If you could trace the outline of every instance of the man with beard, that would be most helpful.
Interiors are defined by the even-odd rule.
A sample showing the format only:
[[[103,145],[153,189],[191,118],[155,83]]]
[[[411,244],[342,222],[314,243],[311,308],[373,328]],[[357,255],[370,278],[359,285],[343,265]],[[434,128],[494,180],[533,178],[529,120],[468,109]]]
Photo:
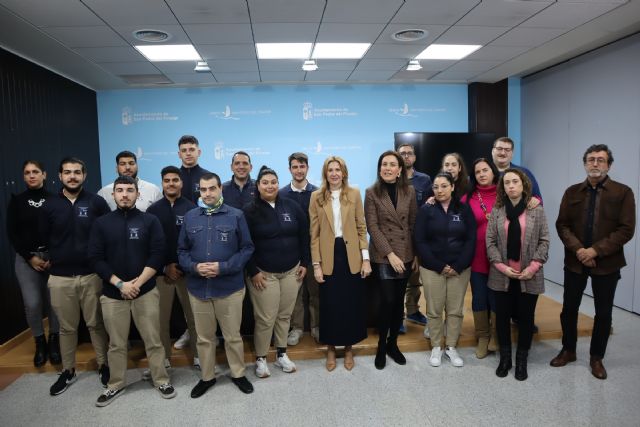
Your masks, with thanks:
[[[565,247],[563,308],[560,317],[563,334],[561,351],[549,364],[554,367],[561,367],[576,360],[577,326],[578,311],[587,282],[590,276],[595,308],[595,315],[590,348],[590,365],[592,376],[604,380],[608,376],[602,362],[611,330],[613,305],[617,284],[620,278],[620,269],[625,266],[624,245],[633,237],[635,229],[635,203],[633,191],[627,186],[608,177],[608,172],[614,160],[611,150],[605,144],[591,145],[585,152],[582,159],[587,176],[586,181],[570,186],[565,192],[562,199],[556,224],[558,234]]]
[[[196,344],[195,324],[186,286],[186,278],[183,271],[178,264],[177,247],[178,236],[186,213],[197,206],[180,194],[183,187],[179,169],[174,166],[166,166],[161,172],[163,193],[164,197],[149,207],[147,212],[153,214],[160,220],[165,236],[165,249],[164,267],[157,277],[157,286],[160,296],[160,334],[165,353],[165,366],[170,365],[169,359],[171,355],[170,322],[173,302],[176,292],[182,306],[190,337],[190,345],[194,358],[193,364],[196,368],[200,367]]]
[[[238,151],[232,156],[231,167],[233,174],[231,179],[223,184],[222,188],[225,204],[240,209],[245,205],[253,200],[257,191],[255,180],[251,179],[250,174],[252,167],[251,160],[249,154],[243,151]]]
[[[137,210],[145,211],[154,202],[161,199],[162,194],[159,188],[154,184],[141,179],[137,177],[138,173],[138,169],[137,158],[135,154],[129,151],[122,151],[116,155],[116,171],[119,176],[128,176],[136,180],[139,191],[139,198],[136,203]],[[111,210],[115,210],[116,206],[113,195],[113,184],[108,184],[97,193],[106,200]]]
[[[539,186],[532,172],[527,168],[512,163],[512,160],[514,152],[514,143],[512,139],[507,137],[501,137],[494,141],[492,152],[492,159],[497,168],[501,176],[503,175],[505,170],[509,168],[513,168],[521,170],[528,176],[532,184],[532,196],[537,198],[542,202],[542,198]]]
[[[199,166],[198,160],[202,152],[199,147],[199,143],[196,137],[191,135],[184,135],[179,140],[178,145],[179,149],[178,154],[182,164],[180,168],[180,173],[183,184],[183,189],[182,196],[195,203],[199,196],[199,183],[201,176],[209,171]]]
[[[88,327],[99,367],[98,372],[101,383],[105,387],[109,379],[109,369],[106,356],[108,340],[104,327],[99,301],[101,290],[100,279],[90,265],[87,255],[87,250],[91,226],[97,218],[109,212],[109,207],[103,198],[83,189],[83,184],[87,176],[84,161],[68,156],[59,163],[59,178],[63,187],[57,195],[50,197],[45,205],[40,221],[40,226],[49,252],[51,265],[48,285],[50,290],[51,304],[60,322],[60,345],[63,369],[58,379],[50,388],[50,395],[62,394],[77,378],[75,371],[76,361],[75,356],[78,338],[77,330],[81,312]]]
[[[159,332],[159,293],[155,285],[155,274],[162,267],[164,258],[164,235],[159,221],[154,215],[142,212],[135,207],[139,195],[136,181],[130,176],[119,176],[113,184],[113,193],[117,209],[97,220],[92,228],[88,252],[89,259],[102,280],[102,295],[100,299],[105,325],[110,338],[108,356],[111,375],[107,388],[97,399],[96,406],[101,407],[108,405],[126,389],[127,342],[132,316],[143,340],[154,384],[163,398],[168,399],[176,395],[164,365],[164,352]]]

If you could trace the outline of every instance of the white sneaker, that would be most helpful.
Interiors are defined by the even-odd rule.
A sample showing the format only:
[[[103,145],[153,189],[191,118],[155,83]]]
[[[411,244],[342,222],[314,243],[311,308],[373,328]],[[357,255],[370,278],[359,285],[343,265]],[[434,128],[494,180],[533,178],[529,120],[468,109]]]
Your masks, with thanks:
[[[433,347],[429,361],[430,365],[434,367],[438,367],[441,365],[442,351],[441,347]]]
[[[288,333],[287,344],[290,346],[294,346],[298,344],[300,339],[303,335],[303,331],[300,329],[293,329]]]
[[[193,367],[198,370],[200,370],[201,369],[199,357],[194,357],[193,363]]]
[[[455,347],[446,347],[445,351],[445,355],[451,362],[453,366],[458,367],[462,367],[464,364],[463,360],[459,355]]]
[[[190,336],[188,328],[174,344],[174,348],[177,349],[182,349],[189,345],[190,340]]]
[[[280,357],[277,357],[277,359],[275,363],[275,365],[283,370],[283,372],[288,373],[292,373],[296,371],[296,366],[288,357],[287,353],[283,353]]]
[[[270,371],[269,371],[267,363],[266,358],[262,357],[258,357],[256,361],[255,375],[259,378],[266,378],[270,376]]]
[[[319,327],[315,327],[311,329],[311,335],[317,343],[320,343],[319,332]]]
[[[144,370],[142,374],[142,379],[146,381],[150,380],[152,379],[151,370],[147,368],[147,369]],[[171,369],[171,364],[169,359],[165,358],[164,365],[167,370]]]

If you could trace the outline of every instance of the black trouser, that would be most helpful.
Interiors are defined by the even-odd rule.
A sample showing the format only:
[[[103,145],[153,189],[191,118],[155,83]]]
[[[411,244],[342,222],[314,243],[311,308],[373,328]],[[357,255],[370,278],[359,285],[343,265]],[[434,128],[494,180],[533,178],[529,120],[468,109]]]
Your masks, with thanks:
[[[522,293],[519,280],[510,279],[508,291],[504,292],[500,291],[494,291],[496,306],[496,329],[500,346],[511,346],[511,328],[510,319],[512,314],[516,316],[519,320],[518,327],[518,337],[517,350],[530,350],[533,335],[534,315],[538,298],[537,294]]]
[[[595,311],[594,323],[590,348],[590,355],[599,358],[603,358],[605,354],[612,323],[612,312],[615,293],[620,276],[619,270],[611,274],[605,275],[580,274],[564,270],[564,284],[563,307],[560,317],[563,334],[563,349],[575,352],[577,340],[577,326],[578,312],[586,285],[588,277],[591,277],[591,283],[593,292]]]
[[[389,332],[389,339],[393,340],[397,339],[399,329],[403,320],[404,304],[404,298],[408,279],[379,280],[380,298],[379,321],[378,328],[380,344],[385,341]]]

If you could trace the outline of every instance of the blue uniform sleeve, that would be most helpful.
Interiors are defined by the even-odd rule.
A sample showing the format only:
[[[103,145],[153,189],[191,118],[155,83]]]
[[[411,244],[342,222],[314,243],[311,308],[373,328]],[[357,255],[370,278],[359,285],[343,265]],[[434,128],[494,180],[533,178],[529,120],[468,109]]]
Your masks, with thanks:
[[[254,252],[254,245],[252,241],[247,223],[244,214],[240,214],[237,218],[237,228],[236,230],[239,244],[238,251],[231,256],[228,260],[219,263],[219,267],[220,275],[225,275],[234,274],[242,271]]]
[[[105,243],[103,227],[101,221],[95,221],[91,229],[88,246],[88,258],[91,266],[101,279],[108,282],[113,274],[113,270],[106,261],[106,243]]]
[[[165,259],[165,236],[160,222],[156,216],[150,214],[147,216],[150,220],[149,229],[150,242],[149,243],[149,255],[147,261],[146,266],[152,268],[157,272],[161,272],[163,268]]]
[[[185,219],[180,231],[178,239],[178,261],[180,266],[183,271],[197,276],[198,274],[195,267],[197,263],[193,261],[190,251],[191,251],[192,243],[189,239],[187,232],[187,215],[185,215]]]
[[[451,266],[458,274],[470,266],[475,252],[476,236],[477,238],[476,230],[477,226],[475,218],[469,206],[465,204],[461,204],[461,214],[462,214],[466,230],[466,236],[467,238],[464,244],[461,252],[459,256]]]
[[[434,209],[436,207],[426,204],[419,209],[414,230],[414,238],[416,249],[420,258],[421,264],[428,269],[440,273],[446,265],[446,263],[436,258],[431,250],[429,241],[434,237],[429,234],[428,223],[430,220],[430,209]]]

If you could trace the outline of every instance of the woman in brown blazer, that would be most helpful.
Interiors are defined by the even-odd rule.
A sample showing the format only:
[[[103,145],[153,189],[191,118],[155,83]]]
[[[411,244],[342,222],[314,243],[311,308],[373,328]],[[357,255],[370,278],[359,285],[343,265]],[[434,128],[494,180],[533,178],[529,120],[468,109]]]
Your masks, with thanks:
[[[378,331],[379,335],[378,347],[375,360],[376,369],[385,368],[387,353],[397,364],[406,365],[406,359],[397,346],[398,331],[402,322],[405,290],[411,272],[417,270],[418,264],[413,252],[412,238],[417,208],[414,188],[408,184],[404,162],[401,156],[396,151],[386,151],[378,159],[378,176],[375,184],[366,190],[364,209],[368,231],[371,237],[369,248],[379,282],[380,302]]]
[[[311,235],[311,254],[315,279],[319,283],[320,305],[320,341],[328,345],[326,368],[331,372],[336,366],[335,346],[345,346],[344,367],[350,371],[354,365],[352,345],[366,338],[365,285],[363,279],[371,273],[371,269],[367,247],[365,218],[360,193],[357,189],[349,187],[347,166],[341,157],[331,156],[325,160],[322,170],[322,185],[320,189],[312,193],[309,210]]]

